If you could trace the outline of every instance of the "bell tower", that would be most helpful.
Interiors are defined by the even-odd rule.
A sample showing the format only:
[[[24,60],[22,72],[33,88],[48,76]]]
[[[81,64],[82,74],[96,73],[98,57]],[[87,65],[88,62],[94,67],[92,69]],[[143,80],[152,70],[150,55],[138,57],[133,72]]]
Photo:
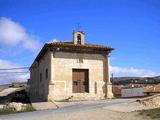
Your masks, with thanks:
[[[73,31],[73,40],[74,44],[79,45],[84,45],[84,36],[86,34],[82,31]]]

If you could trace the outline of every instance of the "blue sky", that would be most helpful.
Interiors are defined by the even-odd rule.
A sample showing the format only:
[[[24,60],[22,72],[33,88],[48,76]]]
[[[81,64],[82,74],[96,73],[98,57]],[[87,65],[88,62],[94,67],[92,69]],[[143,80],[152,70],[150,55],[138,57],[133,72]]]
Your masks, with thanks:
[[[160,71],[159,63],[160,63],[159,49],[160,39],[160,0],[78,0],[80,1],[71,0],[67,1],[63,0],[0,0],[0,31],[4,31],[0,35],[0,68],[4,68],[15,66],[15,67],[30,66],[38,52],[45,42],[56,40],[59,41],[68,40],[72,40],[72,32],[76,27],[76,23],[80,22],[83,30],[86,34],[85,38],[87,43],[90,43],[104,45],[108,45],[114,47],[116,50],[112,52],[111,57],[111,72],[116,76],[154,76],[159,75]],[[16,30],[14,35],[15,28]]]

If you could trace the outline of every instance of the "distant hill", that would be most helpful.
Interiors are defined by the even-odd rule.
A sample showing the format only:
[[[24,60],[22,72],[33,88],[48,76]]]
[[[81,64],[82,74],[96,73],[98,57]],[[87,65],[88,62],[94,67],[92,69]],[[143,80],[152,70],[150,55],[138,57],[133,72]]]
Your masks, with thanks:
[[[7,88],[12,87],[18,87],[27,86],[27,82],[15,82],[17,83],[6,84],[0,85],[0,91],[1,91]]]
[[[112,83],[116,85],[124,85],[132,83],[135,84],[156,84],[160,83],[160,76],[155,76],[157,77],[117,77],[111,78]]]
[[[11,84],[3,84],[5,85],[0,85],[0,91],[1,91],[9,87]]]

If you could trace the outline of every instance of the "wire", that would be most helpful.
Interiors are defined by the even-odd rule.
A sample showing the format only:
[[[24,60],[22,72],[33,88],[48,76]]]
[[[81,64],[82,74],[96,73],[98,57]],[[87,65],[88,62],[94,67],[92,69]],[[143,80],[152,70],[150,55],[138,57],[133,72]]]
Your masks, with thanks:
[[[31,73],[29,72],[0,72],[0,74],[4,74],[13,73]]]
[[[23,67],[19,68],[13,68],[1,69],[0,70],[11,70],[24,69],[29,69],[29,67]]]

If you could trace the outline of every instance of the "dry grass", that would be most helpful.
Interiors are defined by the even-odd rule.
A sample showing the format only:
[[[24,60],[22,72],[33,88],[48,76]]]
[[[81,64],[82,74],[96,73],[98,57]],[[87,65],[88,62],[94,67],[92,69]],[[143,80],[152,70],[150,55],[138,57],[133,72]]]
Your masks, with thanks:
[[[17,111],[13,108],[8,108],[0,109],[0,115],[14,114],[16,113],[27,112],[35,111],[35,109],[29,104],[28,104],[25,109],[21,111]]]
[[[144,110],[140,111],[140,114],[143,115],[149,116],[150,118],[155,119],[160,119],[160,108],[156,108],[154,109]]]

